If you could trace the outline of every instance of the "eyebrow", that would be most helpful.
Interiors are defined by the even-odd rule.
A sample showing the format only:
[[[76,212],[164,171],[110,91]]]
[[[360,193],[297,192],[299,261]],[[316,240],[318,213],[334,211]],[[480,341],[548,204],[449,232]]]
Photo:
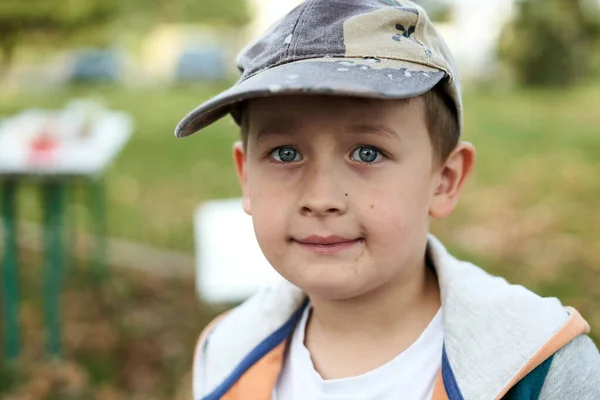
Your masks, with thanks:
[[[293,128],[297,126],[293,120],[275,120],[271,121],[263,126],[257,131],[256,137],[257,141],[263,140],[267,137],[272,136],[283,136],[290,135]]]
[[[345,133],[356,134],[372,134],[384,136],[389,138],[400,139],[401,135],[395,130],[389,126],[380,124],[359,123],[346,126],[341,130]],[[293,130],[299,126],[292,120],[275,120],[261,127],[257,132],[256,137],[257,141],[261,141],[270,136],[286,136],[291,135]]]
[[[387,125],[375,124],[360,123],[347,126],[344,130],[346,132],[356,134],[365,134],[363,133],[372,134],[376,134],[398,139],[402,136],[395,130]]]

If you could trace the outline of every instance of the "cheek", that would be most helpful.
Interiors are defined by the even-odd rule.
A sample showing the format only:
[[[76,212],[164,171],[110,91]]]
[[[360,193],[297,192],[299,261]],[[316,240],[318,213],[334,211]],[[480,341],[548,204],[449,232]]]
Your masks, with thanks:
[[[376,192],[374,196],[367,201],[368,205],[364,214],[363,221],[365,221],[367,234],[377,234],[377,241],[382,244],[389,245],[394,244],[399,245],[398,241],[404,241],[416,234],[420,236],[427,231],[429,203],[429,195],[427,185],[410,182],[414,184],[399,185],[395,187],[389,187],[387,191]]]
[[[263,251],[268,258],[278,255],[283,247],[280,242],[285,238],[288,217],[286,203],[286,191],[276,185],[269,184],[264,180],[254,180],[250,178],[248,187],[255,233],[260,246]]]
[[[285,230],[282,229],[285,223],[285,219],[273,209],[269,210],[260,206],[258,211],[252,213],[255,234],[259,245],[263,253],[269,262],[273,265],[277,265],[277,261],[283,254],[284,247],[282,241],[285,240]]]
[[[405,234],[408,229],[407,225],[409,225],[408,216],[403,213],[401,208],[382,199],[379,203],[376,200],[365,217],[367,234],[372,240],[376,244],[388,247],[396,243]]]

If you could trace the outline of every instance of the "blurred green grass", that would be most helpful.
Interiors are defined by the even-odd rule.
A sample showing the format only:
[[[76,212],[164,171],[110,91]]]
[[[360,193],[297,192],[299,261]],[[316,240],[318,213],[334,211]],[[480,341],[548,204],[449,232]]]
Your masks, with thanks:
[[[465,139],[474,143],[478,151],[477,171],[466,187],[460,206],[449,219],[434,223],[434,230],[456,253],[479,263],[491,272],[501,274],[513,282],[522,283],[545,295],[559,295],[562,300],[579,308],[595,327],[600,328],[600,298],[597,290],[600,273],[600,213],[597,206],[600,189],[598,174],[600,170],[600,85],[563,90],[524,90],[486,91],[473,88],[465,92]],[[23,95],[0,101],[0,118],[28,107],[60,108],[72,97],[92,96],[101,99],[111,108],[130,112],[136,122],[135,135],[107,173],[110,235],[193,253],[192,215],[196,206],[206,200],[240,195],[231,159],[231,145],[238,137],[237,129],[230,119],[221,120],[201,134],[178,140],[173,137],[174,126],[186,112],[227,86],[226,82],[211,85],[146,89],[100,88],[72,88],[47,94]],[[26,218],[38,219],[38,200],[29,186],[19,198]]]

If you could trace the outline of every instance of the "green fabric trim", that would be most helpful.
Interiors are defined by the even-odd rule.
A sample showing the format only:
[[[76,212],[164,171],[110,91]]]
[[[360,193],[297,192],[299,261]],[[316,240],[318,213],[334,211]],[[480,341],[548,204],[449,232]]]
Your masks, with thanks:
[[[503,400],[536,400],[538,399],[551,365],[554,355],[553,355],[537,367],[514,386],[503,398]]]

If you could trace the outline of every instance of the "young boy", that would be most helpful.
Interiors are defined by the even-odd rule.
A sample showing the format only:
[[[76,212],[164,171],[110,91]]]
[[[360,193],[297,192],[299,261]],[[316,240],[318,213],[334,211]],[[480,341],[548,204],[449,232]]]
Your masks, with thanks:
[[[451,213],[476,160],[474,146],[460,141],[462,107],[458,77],[449,51],[421,8],[406,0],[308,0],[292,11],[240,54],[241,80],[230,89],[198,107],[178,124],[176,136],[188,136],[230,112],[241,127],[243,141],[234,146],[234,160],[242,187],[245,212],[251,214],[259,244],[269,262],[288,282],[260,293],[210,325],[201,336],[195,356],[194,399],[298,400],[393,399],[600,399],[600,355],[586,334],[590,328],[577,311],[491,276],[476,266],[454,259],[428,231],[430,218],[443,218]]]

